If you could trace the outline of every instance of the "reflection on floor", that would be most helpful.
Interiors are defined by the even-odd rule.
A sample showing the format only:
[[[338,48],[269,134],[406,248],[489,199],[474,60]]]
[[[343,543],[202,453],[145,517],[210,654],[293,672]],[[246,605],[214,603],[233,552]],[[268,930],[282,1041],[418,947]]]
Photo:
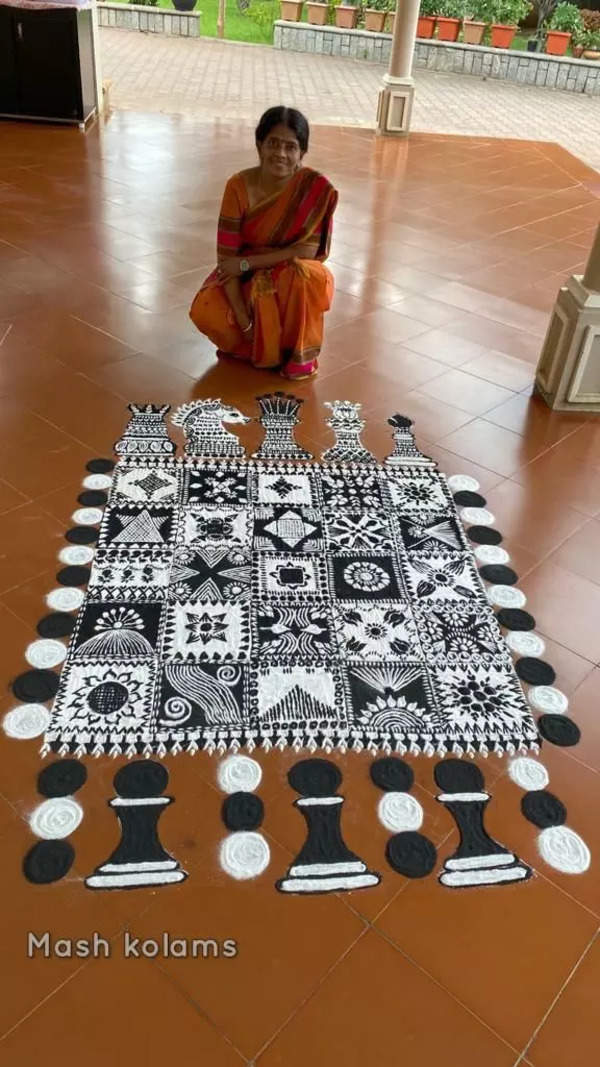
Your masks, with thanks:
[[[597,866],[575,879],[542,863],[536,851],[537,830],[520,815],[521,790],[498,757],[484,762],[488,832],[537,872],[526,883],[457,892],[441,887],[435,875],[415,881],[393,873],[384,860],[389,831],[380,825],[367,755],[331,755],[343,774],[344,837],[367,867],[386,875],[368,891],[301,898],[274,890],[302,846],[306,830],[286,779],[294,754],[258,754],[271,865],[255,882],[237,882],[218,869],[223,797],[210,756],[168,757],[168,794],[176,799],[161,819],[161,840],[189,874],[178,886],[89,893],[82,884],[118,845],[118,824],[108,804],[121,759],[89,761],[87,782],[76,793],[85,817],[71,838],[76,854],[72,875],[50,887],[25,882],[20,861],[34,840],[25,822],[39,801],[37,744],[2,738],[0,823],[5,901],[2,937],[12,969],[0,1012],[6,1062],[62,1064],[66,1057],[92,1065],[143,1060],[153,1067],[174,1056],[222,1067],[343,1063],[347,1066],[448,1063],[448,1046],[461,1067],[592,1063],[600,958]],[[552,791],[567,804],[569,821],[597,855],[600,746],[597,718],[600,596],[600,432],[593,417],[553,415],[530,392],[551,301],[565,274],[582,268],[598,216],[598,176],[556,146],[418,135],[407,144],[378,141],[369,131],[315,130],[310,162],[332,178],[341,194],[332,258],[337,287],[318,379],[293,387],[305,401],[296,439],[314,454],[331,444],[323,404],[336,398],[362,402],[367,423],[363,443],[380,457],[390,450],[389,414],[400,411],[413,417],[419,445],[448,472],[475,476],[501,532],[583,741],[574,749],[544,748]],[[6,124],[0,166],[0,438],[4,460],[0,481],[2,674],[6,681],[20,672],[55,573],[88,460],[108,454],[126,423],[128,401],[182,402],[211,395],[259,415],[253,397],[282,385],[279,378],[221,364],[186,319],[189,300],[213,262],[215,216],[224,178],[253,158],[251,126],[117,113],[105,127],[88,133]],[[135,938],[233,938],[240,950],[230,959],[124,958],[124,928]],[[457,849],[456,825],[437,795],[431,760],[411,759],[426,832],[443,860]],[[59,938],[91,938],[95,930],[111,942],[112,958],[27,958],[27,932]],[[236,427],[247,448],[256,447],[259,426]],[[1,712],[15,704],[6,688]]]

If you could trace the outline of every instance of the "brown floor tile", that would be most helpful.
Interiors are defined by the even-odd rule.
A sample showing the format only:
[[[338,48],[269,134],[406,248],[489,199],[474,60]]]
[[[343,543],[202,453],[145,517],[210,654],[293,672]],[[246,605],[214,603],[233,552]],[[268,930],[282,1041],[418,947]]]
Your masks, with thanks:
[[[559,500],[563,506],[568,506],[588,516],[594,516],[600,513],[600,461],[586,462],[583,457],[577,457],[573,454],[580,445],[579,435],[584,432],[585,427],[571,435],[534,461],[513,472],[513,477],[526,488],[535,484],[540,493],[547,493],[548,499]]]
[[[592,1063],[596,1057],[598,1045],[597,1001],[594,993],[600,980],[600,942],[596,939],[578,965],[549,1016],[544,1022],[527,1053],[530,1062],[536,1067],[561,1067],[568,1063]]]
[[[571,693],[562,686],[562,679],[560,675],[557,683],[570,697],[569,715],[574,719],[581,731],[582,736],[578,745],[568,751],[568,755],[600,772],[600,722],[598,716],[598,703],[600,699],[600,670],[596,668],[587,674],[575,691]]]
[[[546,556],[586,522],[586,516],[567,506],[557,506],[557,498],[550,498],[535,482],[528,488],[508,478],[488,494],[488,504],[496,519],[496,526],[499,531],[517,543],[531,549],[540,557]]]
[[[482,415],[498,405],[511,399],[514,394],[508,390],[462,370],[454,369],[421,386],[421,391],[473,415]]]
[[[28,497],[6,482],[0,480],[0,514],[11,510],[23,504],[28,502]]]
[[[139,1062],[140,1058],[150,1067],[157,1067],[172,1058],[174,1047],[194,1049],[194,1057],[215,1067],[240,1067],[246,1061],[161,970],[161,965],[144,959],[123,959],[121,942],[118,938],[113,945],[113,957],[105,959],[69,961],[73,971],[80,968],[78,973],[4,1039],[4,1055],[11,1057],[13,1063],[43,1060],[50,1067],[58,1067],[64,1060],[65,1019],[77,1020],[69,1029],[69,1056],[81,1058],[92,1067],[101,1067],[108,1062]],[[148,1008],[154,1004],[160,1016],[154,1023],[149,1020]],[[197,960],[195,965],[209,969],[214,961]],[[54,966],[54,961],[39,961],[40,967]]]
[[[0,559],[0,593],[5,592],[39,574],[48,567],[48,558],[55,554],[63,544],[60,539],[63,532],[59,523],[43,512],[36,504],[32,503],[17,508],[0,517],[0,540],[3,546],[3,553]]]
[[[410,885],[376,920],[376,926],[395,941],[399,948],[512,1046],[522,1048],[594,932],[595,917],[544,879],[535,876],[527,882],[482,889],[450,889],[441,887],[434,875]],[[490,832],[507,847],[518,851],[509,823],[510,818],[496,783],[486,822]],[[440,863],[455,850],[457,838],[455,834],[440,852]],[[460,939],[453,940],[453,952],[445,951],[448,930],[460,930]],[[516,799],[514,819],[521,818]],[[499,813],[496,821],[491,815],[494,809]],[[425,923],[418,917],[427,914]]]
[[[600,632],[597,625],[600,609],[600,588],[594,583],[548,561],[544,561],[519,584],[528,598],[530,609],[536,618],[539,630],[593,663],[600,663]]]
[[[349,1067],[358,1067],[365,1063],[376,1063],[382,1067],[397,1067],[399,1056],[409,1062],[427,1064],[446,1059],[448,1048],[460,1048],[461,1067],[472,1067],[484,1063],[489,1067],[509,1067],[517,1058],[516,1053],[426,974],[374,931],[369,931],[339,963],[321,986],[258,1059],[258,1067],[297,1067],[308,1062],[318,1064],[339,1060]],[[373,981],[364,981],[367,975],[373,975]]]
[[[493,383],[506,389],[520,391],[533,383],[534,377],[534,368],[528,363],[522,360],[515,359],[500,352],[490,351],[464,364],[461,368],[464,372]],[[512,397],[506,400],[507,405],[512,402]]]
[[[472,459],[476,462],[485,457],[487,467],[508,478],[542,451],[541,447],[527,438],[498,426],[479,417],[440,439],[443,447],[467,459]]]
[[[581,576],[590,579],[600,586],[600,523],[596,518],[589,521],[566,540],[554,551],[549,559],[550,562]]]
[[[64,484],[85,471],[85,464],[95,453],[40,416],[18,406],[8,399],[0,400],[0,441],[6,473],[10,473],[11,487],[29,498]],[[104,450],[110,445],[105,441]]]
[[[587,422],[586,417],[573,414],[552,413],[538,395],[531,395],[526,383],[522,388],[525,392],[513,397],[485,414],[488,421],[518,433],[545,448],[549,448],[573,434]],[[520,388],[515,380],[514,389]],[[464,369],[469,370],[470,365],[466,365]],[[520,362],[522,366],[528,366],[519,361],[510,362]],[[533,367],[528,368],[533,374]],[[469,373],[476,373],[475,368]]]
[[[451,366],[460,366],[483,354],[487,350],[485,346],[468,340],[464,338],[458,338],[449,334],[446,329],[431,330],[414,338],[410,339],[406,346],[414,351]]]

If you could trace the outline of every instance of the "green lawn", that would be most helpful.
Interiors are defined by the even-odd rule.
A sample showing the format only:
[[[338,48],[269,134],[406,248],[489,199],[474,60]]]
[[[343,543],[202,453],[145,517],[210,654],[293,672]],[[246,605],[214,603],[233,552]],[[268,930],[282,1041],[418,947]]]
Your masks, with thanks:
[[[253,4],[254,16],[241,12],[235,0],[226,0],[225,37],[230,40],[265,44],[272,42],[272,25],[274,20],[279,17],[279,0],[262,0]],[[201,32],[202,36],[217,37],[218,0],[197,0],[195,13],[201,13]],[[158,7],[173,8],[172,0],[158,0]],[[124,3],[128,0],[115,0]]]

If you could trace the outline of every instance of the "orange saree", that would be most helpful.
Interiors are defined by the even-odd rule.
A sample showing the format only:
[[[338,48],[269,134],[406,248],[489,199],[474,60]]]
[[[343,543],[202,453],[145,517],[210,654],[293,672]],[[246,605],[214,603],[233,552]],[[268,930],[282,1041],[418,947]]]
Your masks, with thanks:
[[[323,263],[329,253],[333,216],[337,203],[337,193],[324,176],[308,168],[302,168],[279,193],[251,208],[243,175],[235,174],[226,185],[218,226],[217,249],[219,256],[246,256],[299,244],[315,246],[315,259],[294,259],[271,268],[257,270],[242,276],[242,291],[254,323],[254,336],[251,343],[245,338],[237,323],[221,281],[214,270],[195,297],[190,310],[190,317],[200,332],[206,335],[222,353],[232,355],[262,369],[284,366],[286,375],[299,376],[314,372],[322,343],[324,314],[330,307],[334,288],[333,277]]]

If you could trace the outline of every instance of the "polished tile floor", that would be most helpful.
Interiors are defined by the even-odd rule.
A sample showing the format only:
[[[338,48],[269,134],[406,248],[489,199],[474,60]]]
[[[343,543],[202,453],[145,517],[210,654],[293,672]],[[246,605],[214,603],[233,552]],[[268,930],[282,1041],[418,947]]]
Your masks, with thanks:
[[[73,836],[75,867],[66,880],[49,887],[30,886],[21,876],[21,859],[33,841],[26,819],[36,802],[37,744],[2,737],[0,825],[3,890],[1,941],[9,974],[0,1004],[0,1062],[4,1064],[129,1063],[270,1067],[410,1065],[577,1067],[595,1062],[598,1040],[600,878],[596,861],[585,876],[560,875],[537,857],[534,827],[520,816],[520,792],[494,757],[482,764],[491,799],[489,829],[537,870],[528,884],[470,891],[443,890],[435,876],[412,883],[388,871],[365,756],[336,757],[344,776],[346,838],[369,866],[385,874],[379,887],[363,893],[296,899],[273,890],[304,838],[284,775],[294,760],[287,754],[260,756],[272,866],[254,883],[233,882],[220,872],[216,858],[222,827],[214,761],[205,756],[166,759],[174,803],[163,817],[162,838],[190,875],[181,886],[149,891],[91,893],[81,880],[109,856],[119,836],[108,802],[119,760],[93,760],[80,796],[86,818]],[[575,750],[543,749],[552,789],[568,807],[568,821],[598,856],[600,787],[600,568],[600,429],[594,417],[554,415],[531,393],[534,370],[553,297],[566,274],[581,271],[599,215],[600,178],[563,150],[547,144],[416,135],[407,143],[377,141],[368,130],[315,129],[310,163],[328,172],[341,194],[332,259],[337,288],[318,380],[296,386],[305,403],[300,437],[311,447],[326,445],[323,400],[362,400],[368,423],[364,441],[381,456],[390,447],[386,417],[399,410],[414,418],[419,443],[449,473],[475,474],[494,514],[583,737]],[[255,394],[282,385],[279,378],[220,364],[186,319],[189,300],[213,261],[215,215],[224,178],[252,158],[250,125],[118,112],[90,133],[6,124],[0,131],[0,437],[4,459],[0,480],[0,612],[4,711],[14,704],[7,681],[24,668],[23,651],[35,633],[88,459],[109,453],[126,420],[126,401],[151,399],[176,403],[202,395],[222,396],[253,412]],[[236,959],[123,959],[123,930],[137,937],[234,938],[240,947]],[[113,939],[112,958],[27,958],[27,930],[59,937]],[[421,758],[414,766],[428,833],[444,859],[457,844],[453,822],[436,800],[431,763]]]

